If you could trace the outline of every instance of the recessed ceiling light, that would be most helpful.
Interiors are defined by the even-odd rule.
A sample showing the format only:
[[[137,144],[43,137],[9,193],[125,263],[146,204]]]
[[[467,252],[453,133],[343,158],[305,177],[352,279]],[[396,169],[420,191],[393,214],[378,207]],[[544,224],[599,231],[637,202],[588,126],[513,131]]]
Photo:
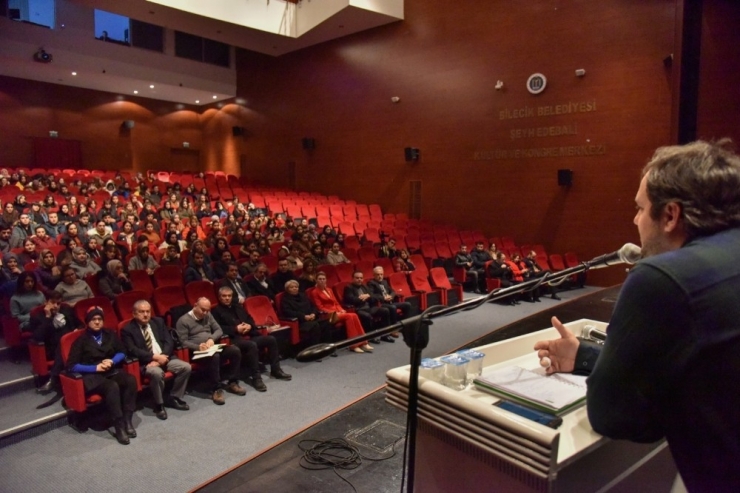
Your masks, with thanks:
[[[197,100],[195,102],[196,104],[200,104],[198,103],[201,101]]]
[[[73,71],[71,74],[72,76],[76,76],[77,74],[78,73]]]
[[[138,94],[138,90],[134,90],[133,92],[134,94]]]
[[[152,85],[148,86],[152,89],[154,88],[154,85]]]
[[[217,99],[219,97],[217,95],[213,95],[213,99]]]

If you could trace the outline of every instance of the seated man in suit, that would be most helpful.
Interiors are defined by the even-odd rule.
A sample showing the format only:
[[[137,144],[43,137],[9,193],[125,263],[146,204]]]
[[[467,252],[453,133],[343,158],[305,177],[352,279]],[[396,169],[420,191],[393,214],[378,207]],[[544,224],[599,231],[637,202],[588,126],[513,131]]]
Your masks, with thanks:
[[[173,358],[173,354],[175,345],[169,329],[160,318],[151,316],[151,304],[145,300],[140,300],[133,304],[133,320],[124,327],[121,332],[121,337],[129,355],[138,358],[142,375],[149,378],[149,386],[155,403],[154,410],[156,417],[162,420],[168,419],[164,405],[180,410],[188,410],[189,406],[183,400],[184,395],[191,371],[191,365],[186,362]],[[171,392],[167,400],[162,397],[165,385],[164,376],[166,371],[172,372],[175,376]]]
[[[202,297],[197,300],[192,310],[180,317],[176,324],[176,330],[181,344],[191,351],[203,351],[212,347],[223,336],[223,331],[211,314],[211,302],[206,298]],[[242,396],[246,394],[246,390],[238,385],[238,377],[241,361],[241,352],[236,346],[224,346],[221,352],[216,352],[211,356],[200,359],[208,368],[208,376],[213,391],[212,398],[213,402],[219,405],[225,404],[222,382],[225,379],[228,383],[225,389],[231,393]],[[228,359],[229,363],[222,373],[221,364],[221,358]]]
[[[255,270],[253,278],[248,281],[247,284],[253,296],[260,295],[267,296],[270,300],[274,302],[274,298],[278,291],[277,290],[268,276],[268,268],[264,263],[260,263]]]
[[[215,278],[213,271],[205,260],[205,254],[196,250],[192,255],[192,258],[190,264],[183,274],[184,278],[184,282],[186,285],[191,282],[204,280],[213,282]]]
[[[278,261],[278,268],[277,272],[273,274],[270,278],[275,288],[281,291],[285,291],[285,286],[287,282],[293,280],[297,280],[297,278],[293,272],[290,268],[290,263],[287,258],[283,258]]]
[[[390,323],[393,324],[399,320],[397,310],[401,310],[402,314],[400,318],[404,319],[408,317],[411,309],[411,303],[396,301],[398,296],[389,285],[388,281],[384,279],[384,271],[383,267],[376,267],[373,269],[374,279],[369,281],[368,285],[374,299],[383,306],[385,306],[389,309]]]
[[[364,330],[367,332],[371,331],[375,328],[387,327],[390,323],[389,307],[379,305],[372,297],[370,290],[363,284],[364,278],[363,272],[358,271],[353,272],[353,281],[345,287],[343,295],[343,301],[345,305],[354,307],[356,313],[360,319]],[[380,338],[384,341],[394,343],[394,339],[387,335]],[[373,340],[370,342],[379,342],[379,340]]]
[[[280,366],[280,359],[277,341],[274,336],[262,333],[252,318],[240,303],[233,302],[233,292],[230,287],[224,286],[218,290],[219,303],[213,310],[213,316],[219,324],[226,335],[230,337],[232,344],[240,349],[247,362],[251,382],[255,389],[261,392],[267,391],[267,387],[262,380],[259,368],[259,353],[266,347],[270,364],[272,377],[281,380],[291,380],[291,375],[283,372]]]
[[[228,266],[225,277],[220,283],[220,286],[231,288],[239,304],[243,304],[246,298],[250,296],[251,294],[250,290],[245,281],[239,277],[238,265],[232,261]]]

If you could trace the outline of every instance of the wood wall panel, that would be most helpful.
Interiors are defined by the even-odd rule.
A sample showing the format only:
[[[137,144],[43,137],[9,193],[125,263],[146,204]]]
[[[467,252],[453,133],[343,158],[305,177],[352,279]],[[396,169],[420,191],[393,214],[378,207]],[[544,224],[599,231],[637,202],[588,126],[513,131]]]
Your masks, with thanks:
[[[32,163],[33,153],[31,139],[35,137],[48,137],[49,130],[56,130],[61,138],[82,140],[83,164],[86,168],[143,170],[150,169],[168,169],[170,165],[170,149],[182,147],[183,142],[189,142],[190,148],[201,151],[200,169],[207,170],[221,169],[230,173],[239,174],[239,156],[246,141],[232,137],[232,126],[244,126],[242,119],[249,120],[250,111],[231,102],[218,107],[198,107],[142,98],[123,97],[115,94],[0,76],[0,166],[27,166]],[[131,130],[122,128],[123,120],[132,120],[136,123]]]
[[[710,2],[704,1],[702,33],[697,133],[700,139],[716,139],[724,137],[731,137],[736,145],[740,144],[740,63],[740,32],[737,28],[740,23],[740,3],[732,0],[715,0]]]
[[[298,188],[352,197],[363,202],[377,202],[390,211],[407,211],[409,180],[423,180],[423,217],[468,228],[481,228],[489,235],[513,235],[520,243],[543,242],[552,252],[574,251],[585,258],[619,247],[624,241],[638,241],[632,218],[639,171],[657,146],[667,144],[670,137],[670,75],[661,63],[673,46],[675,7],[673,0],[621,1],[448,2],[439,0],[406,0],[406,20],[274,59],[241,51],[238,56],[238,92],[264,120],[254,131],[255,145],[246,149],[247,159],[260,180],[277,185],[285,184],[288,161],[296,161]],[[607,153],[596,156],[476,160],[476,152],[500,149],[591,145],[604,145]],[[596,100],[597,112],[507,120],[499,119],[501,110]],[[511,140],[511,129],[576,124],[578,134]],[[536,71],[549,77],[546,92],[534,97],[525,90],[526,78]],[[575,171],[575,184],[567,190],[557,186],[556,171],[566,167]],[[403,147],[419,147],[422,159],[413,165],[404,162]],[[314,137],[318,147],[310,153],[301,149],[300,138]],[[603,282],[620,281],[623,271],[601,274]],[[578,67],[587,70],[584,78],[574,77]],[[494,90],[496,80],[504,81],[504,90]],[[402,98],[399,104],[390,103],[392,95]]]

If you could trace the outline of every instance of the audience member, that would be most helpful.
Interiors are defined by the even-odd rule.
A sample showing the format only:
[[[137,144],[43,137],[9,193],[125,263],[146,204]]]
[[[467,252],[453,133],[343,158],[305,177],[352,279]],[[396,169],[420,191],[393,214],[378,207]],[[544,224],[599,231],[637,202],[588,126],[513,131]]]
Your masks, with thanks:
[[[79,278],[83,279],[90,274],[96,274],[101,271],[101,266],[89,259],[89,255],[83,247],[76,247],[73,251],[73,258],[70,265],[75,271]]]
[[[98,288],[101,294],[109,298],[112,302],[116,300],[117,295],[132,290],[132,285],[127,275],[125,274],[122,262],[114,259],[107,262],[99,273]]]
[[[332,243],[330,251],[326,256],[327,263],[334,265],[337,265],[343,263],[352,263],[340,250],[340,245],[337,243]]]
[[[191,365],[174,357],[175,344],[169,329],[161,318],[152,317],[151,304],[145,300],[139,300],[133,304],[133,319],[121,330],[121,337],[128,354],[138,359],[142,377],[149,377],[149,386],[154,402],[154,413],[161,421],[168,418],[165,406],[180,410],[189,410],[189,406],[183,399],[191,372]],[[165,388],[165,372],[172,372],[175,376],[169,396],[165,399],[163,395]]]
[[[114,421],[116,440],[122,444],[130,444],[130,439],[138,436],[131,420],[136,408],[137,386],[136,378],[128,373],[119,369],[125,358],[125,348],[113,329],[103,328],[104,322],[104,311],[99,307],[92,307],[85,315],[86,331],[72,344],[66,365],[70,370],[81,374],[86,394],[97,393],[102,395],[109,415]]]
[[[266,296],[273,302],[278,291],[268,276],[268,267],[263,263],[259,263],[252,278],[247,281],[247,285],[252,295],[261,295]]]
[[[32,329],[29,325],[31,311],[38,306],[44,304],[46,300],[38,286],[37,278],[33,272],[24,271],[20,273],[16,281],[16,288],[15,293],[10,299],[10,310],[11,316],[17,320],[22,331]]]
[[[223,331],[216,321],[211,313],[211,302],[206,298],[199,298],[191,310],[176,321],[176,329],[180,343],[191,352],[191,362],[195,352],[206,351],[212,348],[223,335]],[[199,359],[207,366],[207,374],[211,389],[213,402],[222,406],[225,402],[223,391],[224,387],[222,381],[227,381],[225,388],[228,392],[242,396],[246,394],[246,390],[238,385],[238,377],[241,361],[241,352],[236,346],[226,345],[220,350]],[[228,365],[222,369],[221,363],[222,359],[228,360]]]
[[[391,288],[387,280],[384,279],[384,271],[383,267],[374,267],[373,272],[374,278],[368,282],[368,286],[375,300],[382,306],[386,306],[389,311],[390,324],[395,324],[398,320],[408,318],[411,310],[411,303],[399,301],[397,293]],[[398,314],[399,309],[401,312],[400,318]],[[398,338],[398,334],[391,334]]]
[[[73,306],[79,301],[83,299],[88,299],[94,297],[91,289],[85,281],[78,279],[74,268],[68,266],[61,269],[61,282],[56,285],[55,290],[61,293],[63,302]]]
[[[136,253],[129,261],[128,270],[144,270],[151,276],[159,266],[159,265],[150,253],[148,245],[144,244],[139,244],[136,249]]]
[[[228,264],[225,276],[219,284],[223,287],[227,287],[231,289],[236,298],[236,302],[243,304],[247,297],[251,296],[251,291],[245,282],[239,276],[237,263],[232,262]]]
[[[271,371],[271,377],[282,380],[291,380],[292,376],[282,371],[280,364],[280,358],[277,341],[269,332],[269,328],[261,329],[257,327],[255,322],[242,305],[233,299],[233,292],[230,287],[222,286],[218,292],[219,304],[213,308],[212,314],[225,334],[229,336],[232,344],[241,349],[243,361],[246,361],[249,375],[248,380],[257,391],[264,392],[267,388],[262,379],[259,369],[259,354],[266,349]]]
[[[365,333],[360,320],[357,315],[346,311],[337,300],[332,291],[327,285],[326,273],[320,271],[317,275],[317,283],[315,288],[310,291],[309,298],[312,302],[323,315],[327,317],[330,323],[343,323],[346,329],[347,337],[352,338],[360,336]],[[372,352],[374,348],[365,342],[354,345],[348,349],[356,353]]]
[[[369,288],[364,283],[364,274],[358,270],[353,273],[353,281],[345,287],[343,295],[344,304],[354,308],[366,332],[378,328],[386,327],[390,325],[390,319],[389,308],[386,306],[382,306],[373,298]],[[394,343],[394,339],[387,335],[380,339],[387,342]],[[370,342],[377,343],[381,341],[376,339]]]
[[[293,318],[298,321],[301,338],[307,347],[323,342],[332,342],[331,329],[331,325],[326,318],[322,319],[319,311],[304,292],[300,292],[298,281],[294,280],[287,280],[284,286],[285,291],[282,297],[279,309],[281,315],[287,318]],[[330,356],[337,356],[335,352]]]
[[[282,291],[288,281],[294,280],[298,281],[295,275],[290,269],[290,264],[286,257],[278,261],[278,265],[277,270],[270,278],[275,289],[279,291]]]

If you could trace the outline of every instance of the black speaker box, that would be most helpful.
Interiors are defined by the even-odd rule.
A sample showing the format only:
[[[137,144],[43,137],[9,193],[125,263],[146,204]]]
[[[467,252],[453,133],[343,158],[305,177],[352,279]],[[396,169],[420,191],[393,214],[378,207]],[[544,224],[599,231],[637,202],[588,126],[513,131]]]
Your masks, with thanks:
[[[135,124],[136,123],[132,120],[125,120],[122,122],[122,126],[127,129],[131,129],[134,128]]]
[[[315,149],[316,145],[315,139],[311,138],[303,138],[302,141],[302,145],[303,149],[307,150],[311,150]]]
[[[420,150],[417,148],[410,147],[406,147],[404,150],[405,158],[406,161],[418,161],[420,157]]]
[[[572,185],[573,177],[573,171],[569,169],[558,169],[558,186],[568,187]]]
[[[244,136],[244,127],[234,126],[232,128],[232,133],[234,137]]]

